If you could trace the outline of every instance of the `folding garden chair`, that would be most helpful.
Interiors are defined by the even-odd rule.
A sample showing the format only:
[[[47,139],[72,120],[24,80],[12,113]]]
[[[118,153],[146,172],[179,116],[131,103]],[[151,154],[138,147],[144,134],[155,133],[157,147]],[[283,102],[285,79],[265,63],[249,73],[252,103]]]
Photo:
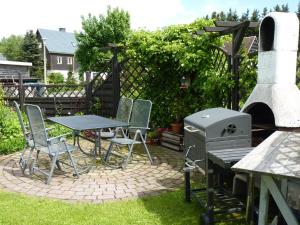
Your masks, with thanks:
[[[14,102],[15,108],[18,118],[22,131],[25,141],[25,145],[22,153],[21,154],[19,162],[20,167],[22,171],[23,174],[25,170],[26,169],[28,160],[25,159],[25,155],[26,151],[28,148],[32,149],[34,148],[34,144],[31,136],[29,131],[25,125],[23,119],[21,111],[17,102],[15,100]]]
[[[121,97],[119,101],[116,117],[115,119],[122,122],[129,123],[130,118],[132,111],[133,104],[133,100],[131,98]],[[100,134],[101,138],[113,138],[115,135],[115,133],[119,133],[117,132],[121,131],[124,138],[126,136],[125,134],[126,132],[121,128],[117,128],[114,130],[109,129],[109,131],[101,131]]]
[[[107,163],[112,152],[114,144],[118,146],[122,145],[126,145],[128,149],[128,154],[125,158],[122,166],[124,169],[127,165],[132,155],[134,144],[143,144],[146,153],[151,163],[153,162],[149,151],[145,142],[149,123],[152,105],[152,102],[148,100],[143,100],[139,99],[134,101],[133,106],[132,113],[130,121],[130,125],[128,128],[128,137],[119,138],[116,136],[108,140],[111,142],[108,150],[104,159]]]
[[[59,160],[61,155],[66,154],[70,160],[70,164],[60,161],[59,162],[73,167],[74,173],[75,176],[79,177],[79,175],[76,164],[72,156],[72,152],[77,149],[74,145],[71,145],[66,142],[65,135],[61,135],[56,137],[49,138],[45,128],[44,120],[43,119],[41,110],[39,106],[33,105],[27,104],[29,105],[25,105],[26,111],[27,116],[29,121],[29,125],[32,137],[33,143],[33,147],[30,152],[28,159],[29,163],[32,159],[33,152],[34,148],[37,151],[36,156],[32,163],[30,170],[31,174],[35,172],[35,170],[39,171],[47,177],[46,183],[49,184],[51,180],[53,173],[55,165]],[[48,154],[51,160],[50,167],[49,171],[44,170],[39,168],[38,161],[40,153]]]

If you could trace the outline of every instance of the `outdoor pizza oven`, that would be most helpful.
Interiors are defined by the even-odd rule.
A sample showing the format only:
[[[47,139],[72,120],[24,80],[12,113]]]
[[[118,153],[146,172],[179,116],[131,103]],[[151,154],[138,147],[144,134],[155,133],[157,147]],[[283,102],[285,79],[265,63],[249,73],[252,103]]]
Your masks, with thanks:
[[[251,116],[248,114],[223,108],[211,108],[198,112],[186,117],[184,120],[184,143],[186,156],[189,161],[196,162],[197,166],[205,173],[206,170],[207,150],[217,150],[233,148],[251,147]]]
[[[295,13],[272,12],[265,16],[261,22],[259,30],[258,74],[257,84],[241,110],[242,112],[246,112],[252,115],[253,125],[258,127],[295,128],[300,127],[300,93],[296,83],[296,70],[299,28],[299,22]]]

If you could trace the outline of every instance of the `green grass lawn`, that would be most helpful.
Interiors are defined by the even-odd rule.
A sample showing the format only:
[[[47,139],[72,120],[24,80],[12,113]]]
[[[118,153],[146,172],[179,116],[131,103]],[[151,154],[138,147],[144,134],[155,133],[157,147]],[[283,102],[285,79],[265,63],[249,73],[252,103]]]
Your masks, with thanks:
[[[26,196],[19,194],[5,192],[0,190],[0,224],[5,225],[9,224],[14,225],[27,225],[68,224],[72,225],[79,224],[85,225],[96,224],[106,225],[133,224],[139,224],[144,225],[149,224],[153,225],[158,224],[173,225],[188,225],[199,224],[199,216],[202,209],[195,203],[184,203],[184,194],[182,190],[166,193],[159,196],[147,197],[141,199],[112,202],[102,204],[68,203],[65,202]]]

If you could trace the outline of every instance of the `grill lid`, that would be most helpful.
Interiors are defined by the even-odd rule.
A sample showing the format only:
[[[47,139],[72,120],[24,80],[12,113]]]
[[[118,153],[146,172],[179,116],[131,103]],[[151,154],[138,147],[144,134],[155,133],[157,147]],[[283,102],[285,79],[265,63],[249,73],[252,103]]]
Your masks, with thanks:
[[[188,125],[190,125],[196,128],[204,131],[208,129],[209,127],[214,126],[218,123],[224,123],[225,120],[229,120],[233,118],[242,117],[246,117],[250,118],[250,115],[248,114],[236,111],[223,108],[211,108],[193,114],[188,116],[184,119],[184,123]]]

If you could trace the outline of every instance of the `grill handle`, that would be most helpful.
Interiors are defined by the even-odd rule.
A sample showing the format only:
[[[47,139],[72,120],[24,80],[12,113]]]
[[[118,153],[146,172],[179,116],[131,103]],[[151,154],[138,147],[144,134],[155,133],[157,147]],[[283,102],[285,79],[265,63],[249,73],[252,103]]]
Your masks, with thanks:
[[[185,130],[191,133],[197,132],[201,131],[200,130],[193,127],[189,125],[185,126],[184,125],[184,130]]]
[[[190,125],[186,125],[185,127],[184,125],[184,130],[190,133],[194,133],[198,132],[201,136],[206,136],[206,133],[205,132]]]

